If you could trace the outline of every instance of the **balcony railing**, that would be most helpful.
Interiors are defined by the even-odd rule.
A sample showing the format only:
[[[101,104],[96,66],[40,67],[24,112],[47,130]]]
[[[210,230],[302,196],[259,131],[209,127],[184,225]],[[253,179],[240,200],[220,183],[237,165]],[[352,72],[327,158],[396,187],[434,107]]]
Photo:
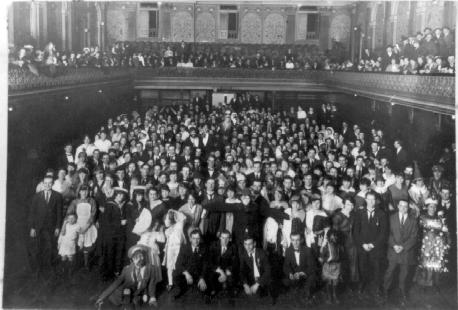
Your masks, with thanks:
[[[26,90],[52,88],[95,82],[101,82],[119,79],[134,80],[134,86],[157,85],[159,81],[163,80],[160,85],[166,85],[168,79],[178,80],[184,78],[188,88],[195,86],[197,90],[202,87],[202,80],[206,80],[207,84],[225,80],[230,84],[230,79],[238,82],[233,86],[244,85],[244,79],[247,87],[265,84],[269,89],[276,90],[274,85],[289,85],[288,91],[302,91],[327,90],[335,92],[343,92],[360,95],[382,101],[419,108],[439,113],[455,114],[455,76],[406,75],[378,73],[342,72],[303,70],[236,69],[222,68],[178,68],[174,67],[154,68],[134,68],[122,67],[105,69],[91,68],[62,68],[61,75],[54,78],[43,76],[38,77],[23,69],[9,69],[9,89],[14,92]],[[309,85],[310,89],[304,89],[305,85]],[[169,89],[172,85],[167,85]]]

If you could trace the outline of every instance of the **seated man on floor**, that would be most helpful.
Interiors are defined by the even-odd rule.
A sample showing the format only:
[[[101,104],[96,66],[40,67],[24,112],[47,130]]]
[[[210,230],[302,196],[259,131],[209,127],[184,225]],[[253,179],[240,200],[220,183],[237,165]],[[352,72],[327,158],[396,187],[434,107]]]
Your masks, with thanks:
[[[105,299],[108,298],[111,303],[116,306],[122,306],[127,309],[135,309],[139,307],[143,304],[148,304],[153,306],[157,306],[155,294],[157,279],[154,278],[155,273],[151,264],[147,262],[149,248],[141,245],[133,245],[128,252],[128,256],[131,261],[130,265],[125,267],[120,275],[99,297],[96,302],[96,305],[101,306]]]
[[[291,243],[290,247],[286,249],[283,267],[284,276],[283,283],[285,286],[294,288],[301,294],[298,296],[304,296],[306,303],[310,302],[311,290],[315,284],[317,279],[317,265],[316,260],[310,248],[301,242],[301,234],[298,232],[291,232]]]
[[[244,292],[249,296],[257,295],[262,297],[268,294],[271,289],[271,267],[267,256],[263,250],[259,248],[256,248],[256,243],[253,236],[248,233],[246,233],[244,237],[244,249],[240,255],[240,278],[243,285]],[[274,299],[272,303],[276,303]]]
[[[233,292],[235,279],[239,261],[237,253],[237,248],[231,241],[231,235],[229,231],[225,229],[221,233],[218,241],[214,242],[210,248],[209,252],[210,266],[210,278],[211,295],[215,295],[222,289],[226,289],[231,295]]]
[[[176,268],[173,272],[173,283],[177,286],[173,294],[174,298],[177,299],[183,295],[190,286],[197,284],[198,289],[208,297],[209,288],[207,284],[208,268],[208,253],[206,247],[201,243],[202,235],[200,230],[196,229],[190,232],[190,242],[181,246],[176,263]]]

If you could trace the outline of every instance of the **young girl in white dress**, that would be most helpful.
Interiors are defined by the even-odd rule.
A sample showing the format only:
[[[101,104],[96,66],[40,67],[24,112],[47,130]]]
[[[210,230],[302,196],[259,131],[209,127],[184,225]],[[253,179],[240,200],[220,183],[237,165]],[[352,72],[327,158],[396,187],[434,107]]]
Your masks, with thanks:
[[[80,226],[77,222],[77,218],[76,214],[68,214],[62,226],[61,232],[58,238],[58,253],[61,259],[62,264],[62,268],[61,272],[65,274],[66,273],[70,273],[72,269],[72,266],[76,252],[77,241],[79,237]]]

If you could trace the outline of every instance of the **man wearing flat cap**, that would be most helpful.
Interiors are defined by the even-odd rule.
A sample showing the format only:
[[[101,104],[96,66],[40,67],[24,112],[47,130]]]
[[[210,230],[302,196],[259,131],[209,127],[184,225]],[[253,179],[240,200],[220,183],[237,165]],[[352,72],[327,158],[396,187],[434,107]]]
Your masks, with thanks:
[[[157,306],[156,296],[155,298],[156,284],[155,273],[152,266],[148,261],[148,247],[141,245],[133,245],[128,251],[128,256],[131,262],[128,266],[124,267],[121,274],[99,297],[96,302],[97,305],[100,305],[108,298],[111,303],[116,306],[123,306],[129,309],[135,309],[143,304],[147,304],[151,306]]]

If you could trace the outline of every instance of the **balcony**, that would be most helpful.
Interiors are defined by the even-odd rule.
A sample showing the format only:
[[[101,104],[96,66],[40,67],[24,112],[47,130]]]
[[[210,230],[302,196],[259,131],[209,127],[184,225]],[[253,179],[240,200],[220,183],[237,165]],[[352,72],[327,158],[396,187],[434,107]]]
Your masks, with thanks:
[[[83,85],[124,81],[129,83],[133,81],[133,86],[136,90],[157,89],[207,89],[277,91],[286,91],[343,93],[365,97],[379,101],[392,103],[437,113],[455,115],[455,76],[443,76],[403,75],[378,73],[342,72],[304,70],[276,70],[236,69],[216,68],[212,69],[164,67],[166,68],[110,68],[106,69],[88,68],[65,68],[61,75],[54,78],[46,77],[37,77],[28,72],[18,69],[9,69],[9,83],[10,97],[26,93],[38,93],[60,88],[75,88]]]

